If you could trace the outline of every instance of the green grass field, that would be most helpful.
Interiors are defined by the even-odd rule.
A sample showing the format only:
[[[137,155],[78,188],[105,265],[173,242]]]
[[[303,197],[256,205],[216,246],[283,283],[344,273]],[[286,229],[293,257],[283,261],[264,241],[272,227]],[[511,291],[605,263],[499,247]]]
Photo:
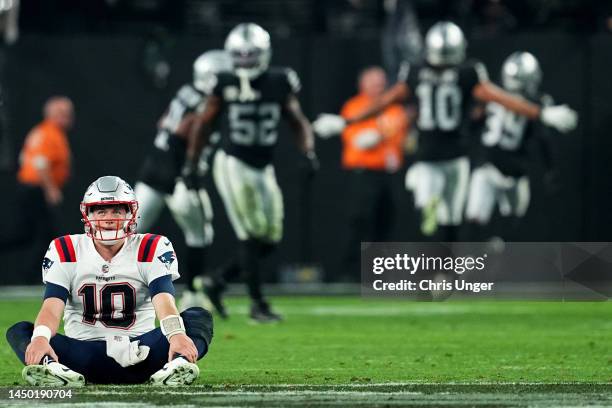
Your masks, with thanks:
[[[124,402],[130,405],[178,403],[186,405],[247,406],[334,405],[495,406],[612,406],[612,303],[474,302],[420,303],[340,297],[287,297],[274,299],[275,307],[286,316],[286,322],[272,326],[255,326],[246,322],[247,304],[244,299],[230,299],[231,320],[216,322],[215,335],[209,354],[200,362],[201,377],[195,386],[172,390],[135,387],[90,386],[76,391],[72,402]],[[0,327],[4,333],[15,320],[33,320],[39,305],[39,300],[0,301]],[[2,335],[0,351],[0,386],[14,388],[25,386],[19,374],[22,367]],[[30,407],[33,401],[6,400],[3,402]]]

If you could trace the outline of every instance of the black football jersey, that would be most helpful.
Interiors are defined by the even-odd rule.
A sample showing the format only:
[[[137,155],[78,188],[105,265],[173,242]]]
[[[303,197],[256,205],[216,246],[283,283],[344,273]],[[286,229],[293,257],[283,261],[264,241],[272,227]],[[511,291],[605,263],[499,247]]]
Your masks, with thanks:
[[[220,98],[222,110],[220,128],[222,132],[221,148],[228,154],[235,156],[251,166],[261,168],[272,162],[274,149],[277,143],[279,131],[279,123],[289,96],[298,93],[300,89],[300,84],[298,76],[292,69],[279,67],[272,67],[253,80],[242,83],[240,78],[234,73],[222,73],[218,75],[217,82],[212,90],[213,94]]]
[[[474,101],[472,94],[474,87],[481,81],[487,78],[486,69],[483,64],[476,62],[467,62],[458,66],[448,67],[436,67],[426,64],[404,65],[400,71],[399,79],[405,81],[410,90],[411,98],[416,103],[418,114],[416,125],[419,134],[417,156],[417,160],[429,161],[446,160],[467,155],[467,143],[463,135],[463,128],[468,112]]]
[[[161,122],[159,130],[154,141],[155,147],[166,152],[170,148],[171,139],[185,116],[190,113],[202,110],[205,102],[206,97],[204,93],[195,88],[193,85],[188,83],[180,87],[168,107],[165,115]]]
[[[486,105],[486,116],[483,130],[480,139],[479,157],[476,164],[489,162],[494,165],[505,175],[518,177],[528,172],[529,156],[528,144],[534,136],[534,130],[536,123],[523,116],[517,114],[496,103],[491,102]],[[552,99],[548,95],[529,99],[539,104],[547,105],[552,103]]]

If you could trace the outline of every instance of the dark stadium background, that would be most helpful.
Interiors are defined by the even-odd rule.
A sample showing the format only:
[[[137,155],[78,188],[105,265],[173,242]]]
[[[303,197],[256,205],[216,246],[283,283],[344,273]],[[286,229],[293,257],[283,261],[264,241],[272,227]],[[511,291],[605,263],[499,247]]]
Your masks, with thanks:
[[[302,80],[301,102],[310,120],[321,112],[337,112],[343,102],[355,92],[355,80],[360,68],[382,62],[380,33],[385,21],[380,1],[361,1],[366,6],[353,10],[354,26],[342,28],[336,15],[353,4],[345,1],[184,1],[26,1],[22,2],[19,42],[2,48],[2,83],[7,111],[10,155],[15,161],[26,133],[40,120],[41,106],[48,96],[62,93],[73,99],[76,109],[76,125],[70,135],[74,163],[72,177],[65,192],[61,224],[66,233],[82,233],[78,206],[87,185],[100,175],[115,174],[134,184],[146,151],[151,147],[157,121],[179,84],[190,80],[192,61],[203,51],[222,47],[224,37],[234,24],[247,20],[258,22],[272,33],[273,64],[293,66]],[[505,57],[515,50],[527,50],[538,56],[544,73],[542,89],[554,95],[557,102],[568,103],[581,114],[578,129],[566,135],[557,134],[556,162],[560,165],[561,189],[553,194],[547,193],[538,177],[532,180],[532,204],[520,234],[522,241],[612,241],[612,33],[605,30],[604,12],[611,11],[597,2],[552,2],[559,6],[544,17],[530,14],[530,7],[537,7],[537,1],[509,2],[519,24],[493,33],[479,29],[478,1],[472,2],[474,10],[457,11],[452,2],[417,1],[422,33],[437,19],[448,17],[465,27],[469,38],[468,54],[485,62],[494,80]],[[323,265],[325,281],[333,281],[342,274],[340,256],[347,238],[339,140],[316,141],[322,169],[314,178],[310,196],[306,195],[291,134],[284,132],[276,154],[277,175],[285,197],[285,238],[267,269],[268,281],[276,280],[276,265],[311,263]],[[209,264],[214,267],[233,251],[235,241],[214,187],[209,183],[215,214],[215,239]],[[403,188],[404,172],[398,173],[396,191],[401,214],[393,239],[404,242],[418,237],[411,196]],[[26,251],[3,253],[0,284],[39,283],[38,273],[25,273],[19,268]],[[172,65],[166,87],[156,86],[145,68],[146,51],[153,44],[159,47],[162,57]],[[15,167],[0,172],[0,215],[6,223],[17,209],[13,200]],[[179,256],[183,249],[181,234],[166,211],[154,230],[174,240]],[[214,6],[217,14],[198,20],[195,10],[203,5]],[[310,219],[304,210],[311,200]],[[542,172],[535,162],[533,173]]]

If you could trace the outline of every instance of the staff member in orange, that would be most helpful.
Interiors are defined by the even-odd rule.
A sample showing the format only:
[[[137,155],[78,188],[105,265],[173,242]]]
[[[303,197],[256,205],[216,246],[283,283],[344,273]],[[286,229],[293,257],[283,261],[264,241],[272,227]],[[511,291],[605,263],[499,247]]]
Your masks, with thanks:
[[[389,107],[376,117],[347,126],[342,134],[343,151],[342,156],[342,165],[348,176],[349,230],[350,234],[345,260],[347,268],[346,273],[352,276],[359,272],[360,241],[384,241],[388,239],[394,222],[395,210],[393,205],[392,186],[393,176],[403,164],[404,143],[408,130],[408,118],[404,107],[398,104]],[[370,107],[373,103],[385,90],[387,82],[385,73],[382,68],[374,66],[364,69],[358,78],[359,93],[345,103],[340,114],[345,118],[353,117]]]
[[[74,119],[74,111],[73,104],[70,99],[64,96],[54,96],[47,100],[43,110],[44,120],[30,131],[26,138],[20,154],[20,168],[17,175],[18,183],[18,200],[22,216],[21,225],[18,229],[16,235],[9,244],[20,245],[33,241],[42,241],[44,245],[59,234],[55,222],[57,209],[63,198],[62,189],[70,175],[70,149],[66,133],[71,129]],[[39,251],[38,242],[35,242],[33,249]],[[38,253],[33,258],[39,258],[42,254]]]

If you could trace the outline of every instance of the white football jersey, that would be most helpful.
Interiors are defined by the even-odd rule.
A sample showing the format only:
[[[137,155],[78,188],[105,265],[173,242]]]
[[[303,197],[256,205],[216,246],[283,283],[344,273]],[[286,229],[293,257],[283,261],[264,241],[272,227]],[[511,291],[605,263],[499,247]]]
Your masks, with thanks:
[[[64,314],[64,331],[67,336],[81,340],[104,340],[105,336],[116,335],[138,336],[155,328],[155,313],[149,290],[150,283],[156,279],[165,275],[170,275],[172,280],[179,279],[178,264],[172,244],[166,237],[152,234],[136,234],[128,237],[123,246],[110,262],[105,261],[95,248],[92,239],[83,233],[58,238],[52,241],[43,261],[43,282],[56,284],[66,288],[69,292]]]

